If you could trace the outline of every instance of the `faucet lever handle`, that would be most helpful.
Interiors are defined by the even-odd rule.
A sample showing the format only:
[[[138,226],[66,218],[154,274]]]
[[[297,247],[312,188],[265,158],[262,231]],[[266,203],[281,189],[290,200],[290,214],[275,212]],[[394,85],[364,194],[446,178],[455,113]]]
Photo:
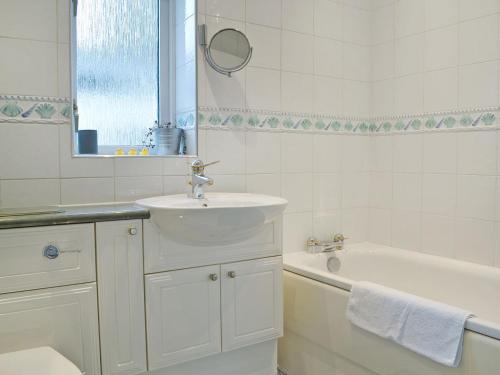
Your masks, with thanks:
[[[199,174],[203,174],[204,172],[205,167],[215,164],[219,163],[221,161],[219,160],[208,163],[205,164],[202,160],[196,159],[191,165],[191,166],[193,173]]]
[[[333,235],[333,242],[344,242],[342,241],[346,240],[350,238],[346,237],[341,233],[337,233]]]
[[[208,163],[206,163],[202,166],[205,167],[220,163],[220,160],[215,160],[217,161],[213,161]]]

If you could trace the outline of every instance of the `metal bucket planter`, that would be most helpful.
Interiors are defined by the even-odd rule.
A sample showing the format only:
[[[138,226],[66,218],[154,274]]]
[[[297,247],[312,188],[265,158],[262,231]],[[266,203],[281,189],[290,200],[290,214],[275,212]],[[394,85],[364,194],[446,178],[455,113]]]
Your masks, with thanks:
[[[179,151],[182,129],[174,128],[154,128],[153,131],[153,137],[157,155],[178,155]]]

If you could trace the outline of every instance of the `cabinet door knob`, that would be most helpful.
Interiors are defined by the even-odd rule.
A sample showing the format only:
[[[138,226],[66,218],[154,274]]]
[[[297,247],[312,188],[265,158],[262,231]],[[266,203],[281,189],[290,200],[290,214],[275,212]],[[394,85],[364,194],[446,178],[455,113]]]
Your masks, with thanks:
[[[53,245],[49,245],[45,247],[43,251],[43,255],[47,258],[51,260],[56,259],[60,254],[60,250],[55,246]]]
[[[214,273],[215,274],[210,274],[209,276],[210,280],[215,281],[219,280],[218,279],[218,275]]]
[[[133,227],[129,228],[128,231],[129,235],[132,235],[133,236],[137,234],[137,228]]]
[[[231,278],[236,278],[236,272],[234,271],[229,271],[227,275]]]

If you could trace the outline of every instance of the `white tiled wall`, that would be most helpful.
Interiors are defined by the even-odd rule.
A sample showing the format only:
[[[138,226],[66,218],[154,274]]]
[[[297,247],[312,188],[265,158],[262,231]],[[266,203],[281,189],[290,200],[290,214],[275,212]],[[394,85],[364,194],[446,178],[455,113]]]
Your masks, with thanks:
[[[316,134],[203,130],[199,133],[203,148],[200,156],[208,161],[221,159],[221,163],[210,167],[210,174],[215,180],[214,190],[260,193],[282,196],[290,201],[285,214],[285,251],[303,250],[306,238],[313,235],[326,240],[336,231],[346,231],[354,241],[364,241],[367,237],[367,217],[369,170],[368,160],[369,138],[360,136],[336,136]]]
[[[429,133],[370,137],[371,147],[369,237],[371,241],[417,251],[484,264],[500,266],[500,136],[500,131],[477,131],[475,132]]]
[[[374,116],[403,115],[500,106],[499,83],[500,59],[500,3],[496,0],[389,0],[372,10],[372,40],[372,112]]]
[[[371,137],[371,161],[369,235],[371,241],[413,250],[490,265],[500,266],[500,194],[497,165],[500,145],[496,131],[433,133]],[[372,116],[403,115],[499,106],[500,34],[500,2],[493,0],[478,1],[466,0],[391,0],[372,11],[372,53],[373,61]]]
[[[58,84],[67,82],[67,71],[57,69],[59,64],[63,69],[68,66],[62,54],[68,51],[69,39],[69,28],[65,14],[69,13],[68,6],[69,2],[52,0],[10,1],[2,2],[2,10],[0,14],[0,48],[2,52],[0,82],[1,91],[8,94],[58,96],[69,96],[69,87]]]
[[[230,79],[220,76],[201,63],[199,75],[199,105],[208,106],[352,115],[404,114],[453,109],[474,105],[496,105],[498,97],[498,53],[475,41],[497,46],[498,1],[446,0],[343,0],[201,0],[199,4],[200,22],[207,22],[210,34],[223,26],[234,26],[246,31],[256,51],[250,66]],[[200,130],[199,155],[209,161],[221,158],[222,162],[209,170],[216,180],[215,190],[259,192],[284,196],[291,201],[285,216],[285,250],[300,250],[306,238],[313,234],[325,240],[333,231],[341,231],[355,240],[369,239],[375,242],[488,264],[500,265],[500,169],[499,139],[494,131],[461,133],[421,134],[365,137],[361,136]],[[71,157],[69,126],[0,124],[0,206],[30,206],[42,204],[65,204],[128,200],[151,195],[176,193],[185,190],[186,161],[178,159],[76,159]],[[0,49],[7,52],[0,63],[0,86],[2,93],[26,95],[69,96],[69,20],[66,0],[27,0],[5,4],[0,13]]]
[[[199,105],[211,107],[242,108],[323,114],[366,116],[370,115],[370,11],[373,1],[289,0],[199,0],[200,15],[199,22],[207,24],[209,36],[223,27],[234,27],[246,32],[254,49],[254,54],[248,68],[236,74],[230,79],[214,72],[200,57],[199,92]]]

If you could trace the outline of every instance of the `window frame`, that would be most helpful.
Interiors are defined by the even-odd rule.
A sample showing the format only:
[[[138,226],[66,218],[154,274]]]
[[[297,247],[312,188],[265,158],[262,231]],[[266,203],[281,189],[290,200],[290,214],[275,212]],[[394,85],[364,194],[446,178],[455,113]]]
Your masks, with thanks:
[[[176,96],[175,76],[176,72],[176,48],[175,41],[170,36],[176,36],[176,28],[175,17],[176,13],[175,4],[176,0],[158,0],[159,12],[158,28],[159,28],[158,98],[158,120],[160,123],[165,122],[175,122]],[[71,140],[72,156],[79,158],[114,157],[134,157],[126,154],[128,150],[133,148],[138,149],[143,147],[143,145],[98,145],[98,154],[94,155],[84,154],[79,154],[76,148],[76,141],[79,117],[78,108],[78,96],[76,80],[77,74],[77,32],[78,0],[70,0],[70,11],[70,88],[72,109],[71,124]],[[142,158],[149,157],[185,157],[190,155],[151,155],[143,156],[135,155]],[[125,155],[116,155],[115,150],[120,147],[125,151]],[[166,60],[167,64],[161,63]]]

